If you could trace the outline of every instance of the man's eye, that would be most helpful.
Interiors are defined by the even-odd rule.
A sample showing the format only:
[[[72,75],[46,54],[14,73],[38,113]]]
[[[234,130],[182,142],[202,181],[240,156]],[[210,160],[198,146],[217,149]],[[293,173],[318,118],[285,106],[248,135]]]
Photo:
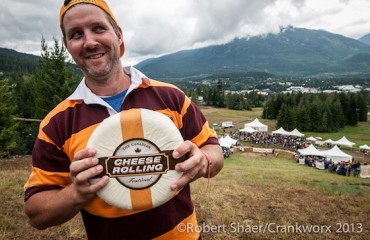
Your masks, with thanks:
[[[81,37],[82,35],[82,33],[80,32],[75,32],[71,34],[70,38],[73,39],[77,39]]]
[[[105,28],[101,27],[102,26],[97,26],[95,27],[94,27],[93,31],[97,33],[100,33],[105,32]]]

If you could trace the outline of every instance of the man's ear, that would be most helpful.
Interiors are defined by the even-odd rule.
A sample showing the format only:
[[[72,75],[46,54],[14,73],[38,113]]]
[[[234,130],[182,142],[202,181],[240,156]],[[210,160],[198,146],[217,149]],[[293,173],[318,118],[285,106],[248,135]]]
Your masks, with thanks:
[[[123,37],[122,29],[119,27],[118,26],[118,30],[117,34],[120,44],[120,56],[122,57],[124,54],[125,48],[124,44]]]
[[[64,43],[65,48],[67,48],[66,38],[64,37],[62,39],[63,41],[63,45]]]
[[[123,35],[121,27],[118,27],[118,31],[117,34],[119,39],[123,42]]]

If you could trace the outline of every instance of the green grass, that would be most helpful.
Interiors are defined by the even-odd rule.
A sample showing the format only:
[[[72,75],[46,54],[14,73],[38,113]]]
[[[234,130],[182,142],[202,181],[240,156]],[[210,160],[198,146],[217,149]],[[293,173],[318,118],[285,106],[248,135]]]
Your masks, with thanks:
[[[370,211],[370,179],[340,176],[306,166],[297,164],[292,158],[276,157],[271,155],[266,156],[252,153],[235,153],[225,160],[224,168],[218,175],[210,180],[210,184],[207,189],[207,179],[199,179],[191,184],[192,196],[199,222],[215,226],[226,226],[225,232],[202,233],[203,240],[268,239],[367,239],[370,233],[369,217]],[[53,239],[57,240],[62,239],[79,240],[84,239],[84,230],[80,214],[67,223],[41,231],[33,229],[28,223],[23,211],[23,185],[30,173],[30,157],[26,156],[20,159],[8,160],[0,160],[0,189],[2,194],[0,198],[2,205],[0,209],[0,239]],[[243,226],[273,223],[280,225],[290,225],[297,222],[304,225],[330,225],[335,227],[337,223],[363,223],[363,232],[359,233],[338,234],[332,233],[307,234],[281,233],[254,233],[232,232],[229,226],[235,222]]]
[[[344,136],[349,140],[356,143],[355,148],[357,148],[362,145],[365,144],[370,144],[370,122],[361,122],[356,126],[347,126],[340,130],[340,131],[333,133],[318,133],[306,132],[305,135],[307,137],[311,136],[318,137],[318,136],[323,138],[323,140],[329,139],[329,138],[335,141],[338,140]]]
[[[333,232],[307,233],[262,232],[246,233],[229,231],[203,234],[203,239],[221,240],[236,239],[350,239],[367,239],[369,235],[370,191],[370,179],[365,179],[341,176],[296,163],[292,158],[276,157],[250,153],[236,153],[227,158],[223,169],[215,178],[211,179],[209,189],[205,192],[206,180],[198,180],[192,184],[193,197],[197,210],[198,220],[212,226],[231,226],[234,222],[246,226],[263,225],[267,223],[271,223],[282,226],[288,226],[296,223],[306,226],[331,226],[335,232],[338,223],[359,223],[364,231],[338,234]]]
[[[281,157],[274,158],[270,156],[268,157],[258,157],[246,159],[241,154],[235,154],[225,160],[226,167],[224,171],[230,173],[242,168],[247,170],[238,176],[252,178],[256,184],[267,185],[273,185],[277,182],[290,185],[290,184],[309,188],[315,190],[321,190],[333,194],[346,195],[365,194],[370,196],[370,179],[364,179],[352,176],[347,177],[332,173],[325,170],[321,170],[296,163],[293,159]]]

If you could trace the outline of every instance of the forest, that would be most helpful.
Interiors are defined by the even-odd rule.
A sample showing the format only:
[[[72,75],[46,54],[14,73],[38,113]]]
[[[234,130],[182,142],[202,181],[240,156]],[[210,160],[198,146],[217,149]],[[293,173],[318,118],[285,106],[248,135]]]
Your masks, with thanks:
[[[192,100],[198,104],[202,104],[215,107],[224,107],[236,110],[250,110],[256,107],[263,107],[263,111],[261,117],[263,119],[277,119],[276,129],[282,127],[286,130],[292,131],[295,127],[301,131],[314,132],[335,132],[346,126],[356,126],[358,122],[366,122],[367,118],[369,101],[369,94],[366,90],[356,93],[335,92],[329,93],[281,93],[271,94],[267,96],[261,95],[254,91],[242,93],[224,93],[222,81],[218,81],[215,87],[211,87],[199,85],[193,91],[188,90],[187,94],[192,97]],[[199,102],[198,96],[203,96],[203,103]]]
[[[42,54],[35,68],[29,73],[27,68],[23,71],[10,71],[0,73],[0,157],[4,157],[14,155],[22,155],[31,153],[33,145],[37,135],[40,119],[43,119],[49,111],[55,107],[58,103],[70,95],[80,80],[82,75],[76,71],[74,66],[69,59],[65,48],[61,43],[54,39],[54,46],[49,48],[44,39],[42,39],[41,44]]]

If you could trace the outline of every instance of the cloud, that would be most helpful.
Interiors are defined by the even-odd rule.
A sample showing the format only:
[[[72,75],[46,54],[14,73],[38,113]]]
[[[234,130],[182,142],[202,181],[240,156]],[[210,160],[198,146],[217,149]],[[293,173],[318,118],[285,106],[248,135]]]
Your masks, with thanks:
[[[123,30],[126,47],[126,52],[123,60],[132,63],[150,57],[181,50],[228,42],[234,38],[250,36],[278,31],[280,26],[292,25],[298,27],[321,29],[351,37],[358,38],[370,32],[369,26],[370,16],[367,12],[370,7],[370,1],[364,0],[351,1],[347,0],[210,0],[163,0],[159,1],[145,0],[107,0],[110,6]],[[2,6],[0,10],[0,47],[5,47],[24,52],[40,53],[40,43],[42,35],[49,42],[53,42],[53,37],[61,40],[61,35],[58,22],[59,10],[63,0],[2,0]]]
[[[43,36],[47,39],[52,39],[53,36],[57,37],[59,30],[54,27],[57,21],[56,14],[49,10],[56,7],[57,1],[33,0],[34,1],[20,0],[2,0],[2,7],[0,11],[0,46],[15,49],[24,52],[40,52],[41,37]],[[46,4],[47,1],[50,4]]]
[[[249,26],[257,26],[261,22],[263,17],[260,13],[271,1],[252,0],[248,1],[242,0],[226,0],[210,1],[188,0],[176,0],[178,1],[165,0],[160,2],[150,2],[147,4],[143,4],[144,0],[134,2],[130,1],[126,2],[131,10],[129,14],[120,18],[126,30],[125,38],[129,49],[133,46],[128,53],[133,55],[150,54],[161,54],[186,49],[205,46],[212,44],[217,44],[224,43],[231,40],[236,37],[242,37],[250,34],[250,30]],[[138,10],[142,14],[135,14]],[[129,30],[134,28],[134,32]],[[145,9],[141,8],[145,5]]]

